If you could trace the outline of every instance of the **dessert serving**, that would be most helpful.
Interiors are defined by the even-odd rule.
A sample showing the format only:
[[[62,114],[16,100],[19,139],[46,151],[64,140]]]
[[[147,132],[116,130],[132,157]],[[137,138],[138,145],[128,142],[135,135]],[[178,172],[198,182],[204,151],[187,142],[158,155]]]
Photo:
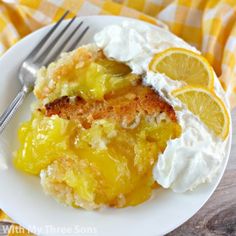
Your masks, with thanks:
[[[43,191],[66,205],[88,209],[96,209],[102,206],[118,207],[135,206],[149,199],[156,188],[169,188],[176,192],[192,191],[201,184],[211,181],[217,173],[225,156],[226,144],[229,135],[230,123],[227,101],[219,82],[212,68],[198,51],[166,30],[135,24],[131,20],[118,25],[111,25],[96,34],[93,43],[80,47],[71,52],[63,53],[58,60],[39,70],[34,92],[38,102],[34,106],[31,119],[21,124],[18,133],[20,147],[14,154],[14,164],[17,169],[39,177]]]

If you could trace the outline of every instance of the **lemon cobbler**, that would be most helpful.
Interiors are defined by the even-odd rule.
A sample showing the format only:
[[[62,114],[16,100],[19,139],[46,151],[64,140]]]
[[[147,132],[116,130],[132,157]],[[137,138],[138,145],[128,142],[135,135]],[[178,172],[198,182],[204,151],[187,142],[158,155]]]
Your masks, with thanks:
[[[20,147],[15,154],[14,163],[18,169],[31,174],[40,176],[42,186],[45,192],[61,202],[74,207],[80,207],[88,209],[94,209],[104,205],[115,207],[123,207],[136,205],[150,198],[153,189],[157,187],[152,174],[152,168],[160,153],[164,151],[168,140],[178,137],[181,132],[173,108],[149,87],[143,85],[141,76],[132,73],[128,66],[105,57],[102,51],[93,45],[88,45],[62,55],[60,59],[47,67],[40,69],[34,92],[37,99],[37,108],[33,111],[31,119],[23,123],[19,129],[18,134],[20,142]]]
[[[29,121],[22,123],[18,131],[20,145],[14,156],[14,164],[17,169],[40,178],[41,185],[45,193],[66,205],[88,209],[97,209],[104,205],[117,208],[137,205],[149,199],[155,188],[168,188],[179,193],[193,190],[202,184],[211,182],[223,165],[230,134],[230,119],[227,98],[213,69],[206,59],[196,49],[167,31],[157,27],[153,28],[129,20],[117,25],[108,25],[94,35],[94,42],[67,53],[63,53],[58,60],[39,70],[34,90],[37,101]]]

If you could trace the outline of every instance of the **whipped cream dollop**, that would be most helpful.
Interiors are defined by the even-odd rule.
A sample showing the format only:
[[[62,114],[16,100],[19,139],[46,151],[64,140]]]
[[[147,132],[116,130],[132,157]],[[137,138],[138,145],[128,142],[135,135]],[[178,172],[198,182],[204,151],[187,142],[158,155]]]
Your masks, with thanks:
[[[137,74],[141,74],[147,71],[147,68],[153,54],[157,53],[171,47],[179,47],[188,49],[193,51],[198,52],[195,48],[191,46],[181,39],[162,28],[154,29],[145,24],[135,22],[131,20],[129,21],[124,21],[122,25],[113,25],[106,27],[101,31],[96,34],[94,38],[95,42],[98,47],[102,48],[106,56],[125,63],[130,66],[133,72]]]
[[[158,73],[154,73],[148,70],[148,65],[154,54],[169,48],[174,47],[184,48],[199,53],[196,49],[168,31],[161,28],[149,26],[145,24],[130,20],[126,21],[119,25],[111,25],[96,34],[94,38],[96,46],[103,49],[106,56],[125,63],[132,69],[133,73],[144,75],[143,83],[152,87],[166,100],[174,107],[178,107],[176,113],[178,121],[182,128],[182,132],[181,137],[168,141],[165,151],[159,157],[153,169],[153,174],[154,178],[159,184],[165,188],[170,188],[176,192],[183,192],[194,189],[200,184],[211,180],[215,175],[219,169],[226,154],[226,148],[227,140],[223,141],[218,138],[202,123],[198,117],[193,114],[177,99],[171,96],[171,91],[185,85],[181,82],[172,80],[165,75]],[[215,88],[216,92],[228,106],[227,100],[215,74]]]
[[[167,147],[163,153],[158,156],[158,161],[154,167],[153,172],[154,179],[165,188],[170,188],[177,192],[183,192],[193,189],[202,183],[211,181],[219,169],[226,154],[226,142],[217,137],[201,122],[199,118],[192,113],[177,99],[170,94],[172,90],[183,86],[183,83],[176,81],[170,79],[164,75],[148,72],[144,82],[146,85],[150,85],[157,91],[174,107],[178,107],[176,113],[178,121],[182,128],[182,132],[181,137],[168,142]],[[216,86],[217,87],[216,91],[220,97],[223,95],[218,82]]]

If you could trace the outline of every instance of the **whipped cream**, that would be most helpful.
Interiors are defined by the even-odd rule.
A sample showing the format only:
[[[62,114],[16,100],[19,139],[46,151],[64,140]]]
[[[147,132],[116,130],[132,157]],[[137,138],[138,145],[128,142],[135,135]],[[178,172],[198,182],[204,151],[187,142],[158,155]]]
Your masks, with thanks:
[[[124,21],[122,25],[113,25],[106,27],[101,31],[96,34],[94,38],[96,45],[100,48],[102,48],[106,56],[125,63],[132,69],[133,73],[140,74],[147,72],[148,65],[153,55],[154,54],[164,50],[171,47],[179,47],[188,49],[193,51],[198,52],[195,48],[191,46],[181,39],[164,29],[160,28],[156,28],[154,29],[141,22],[137,24],[137,22],[131,20],[129,21]]]
[[[178,111],[175,111],[178,119],[178,121],[182,128],[182,132],[181,137],[168,142],[167,147],[163,153],[159,155],[157,164],[154,166],[153,173],[154,179],[165,188],[170,188],[176,192],[184,192],[188,190],[192,190],[200,184],[205,182],[209,182],[215,175],[219,169],[226,154],[226,141],[223,141],[217,137],[201,122],[199,118],[192,113],[177,99],[170,95],[172,90],[183,86],[183,83],[176,81],[170,79],[164,75],[151,72],[148,72],[145,80],[145,84],[150,85],[157,91],[174,107],[178,107]],[[218,95],[223,95],[218,83],[217,87]]]
[[[163,74],[148,71],[148,65],[154,54],[172,47],[178,47],[187,49],[199,53],[196,49],[168,31],[161,28],[149,26],[140,22],[130,20],[118,25],[111,25],[96,34],[94,38],[96,46],[103,49],[106,56],[127,64],[132,69],[133,73],[144,75],[143,83],[152,87],[165,99],[174,107],[178,107],[177,115],[178,121],[182,128],[182,133],[179,138],[168,141],[166,149],[158,158],[158,160],[153,169],[153,174],[154,178],[159,184],[165,188],[170,188],[176,192],[184,192],[192,189],[205,182],[211,181],[219,169],[226,154],[226,148],[227,140],[223,141],[218,138],[193,114],[177,99],[171,96],[171,91],[184,85],[183,82],[172,80]],[[217,78],[215,74],[215,88],[217,95],[221,97],[228,107],[228,102]]]

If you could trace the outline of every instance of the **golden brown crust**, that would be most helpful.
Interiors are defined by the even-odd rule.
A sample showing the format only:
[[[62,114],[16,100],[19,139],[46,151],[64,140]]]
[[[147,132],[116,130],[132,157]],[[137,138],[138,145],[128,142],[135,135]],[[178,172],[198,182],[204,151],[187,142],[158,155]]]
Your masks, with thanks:
[[[40,174],[41,180],[41,184],[43,188],[46,193],[52,195],[60,202],[76,207],[81,207],[90,210],[95,209],[99,207],[99,205],[95,203],[95,192],[91,192],[91,200],[89,201],[81,198],[75,190],[75,189],[67,184],[65,180],[68,172],[72,171],[77,174],[77,178],[83,176],[85,171],[87,178],[92,178],[93,170],[91,166],[87,160],[81,160],[78,158],[63,157],[52,162],[46,169],[42,170]]]
[[[130,87],[128,91],[126,90],[120,91],[119,93],[106,95],[103,101],[94,101],[88,102],[77,96],[73,102],[69,97],[62,97],[52,102],[45,105],[45,112],[46,116],[57,115],[65,119],[78,120],[82,123],[84,127],[90,127],[90,124],[95,120],[107,118],[116,119],[119,123],[125,120],[128,124],[133,122],[138,115],[157,115],[163,112],[165,112],[172,121],[176,121],[176,117],[175,112],[171,105],[166,102],[155,92],[150,88],[140,84],[132,87]]]
[[[54,72],[54,78],[58,79],[59,78],[68,76],[71,72],[73,72],[75,68],[81,68],[94,61],[99,58],[103,58],[105,57],[102,51],[100,50],[94,51],[90,51],[86,48],[80,47],[82,48],[78,48],[72,56],[71,59],[70,63],[61,64]]]
[[[47,99],[48,96],[53,93],[56,87],[56,83],[59,83],[63,77],[70,77],[70,75],[74,73],[75,69],[82,68],[92,62],[96,60],[105,58],[103,51],[99,49],[89,44],[89,45],[81,47],[73,51],[66,53],[62,54],[60,58],[55,62],[51,63],[47,68],[43,67],[39,70],[34,90],[34,93],[38,100],[42,100]]]

